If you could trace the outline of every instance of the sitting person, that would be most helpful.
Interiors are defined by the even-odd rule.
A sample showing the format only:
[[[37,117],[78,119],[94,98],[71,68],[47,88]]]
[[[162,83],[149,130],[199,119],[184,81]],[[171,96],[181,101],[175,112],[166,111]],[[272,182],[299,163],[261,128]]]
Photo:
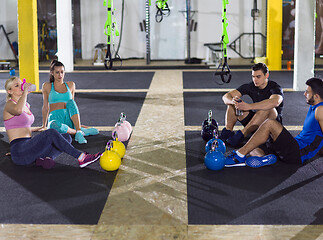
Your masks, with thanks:
[[[305,93],[306,102],[310,105],[309,110],[305,119],[302,131],[295,137],[292,136],[281,123],[276,120],[268,119],[262,124],[245,145],[236,151],[233,151],[225,160],[225,167],[241,166],[246,165],[255,168],[273,164],[277,161],[277,157],[282,161],[289,163],[303,163],[312,158],[317,154],[321,154],[320,151],[323,146],[323,80],[319,78],[309,78],[306,83],[307,87]],[[255,156],[248,157],[245,155],[250,154]],[[266,141],[270,137],[270,141]]]
[[[75,90],[75,83],[70,81],[71,82],[64,82],[65,68],[63,64],[57,60],[53,60],[50,67],[50,81],[43,84],[42,89],[43,96],[43,100],[42,117],[43,115],[42,125],[43,129],[47,127],[50,128],[56,129],[58,132],[63,133],[75,134],[75,140],[80,144],[88,142],[83,136],[95,135],[100,132],[95,128],[89,128],[81,124],[80,119],[80,115],[79,110],[74,100]],[[46,124],[48,119],[48,125]]]
[[[98,160],[101,154],[99,153],[92,155],[75,149],[71,144],[72,139],[69,134],[61,134],[53,129],[49,129],[40,133],[33,137],[31,127],[34,121],[34,116],[30,110],[30,107],[27,101],[28,90],[31,85],[30,83],[25,83],[23,91],[21,88],[22,81],[16,77],[12,77],[6,81],[5,86],[7,97],[3,112],[4,125],[9,139],[10,144],[11,158],[14,164],[19,165],[30,165],[34,163],[37,165],[47,169],[52,168],[55,164],[54,159],[63,152],[67,153],[77,159],[81,168],[82,168]],[[35,132],[41,129],[34,129]]]
[[[225,126],[223,129],[219,138],[224,141],[235,147],[239,146],[245,137],[257,130],[258,127],[267,119],[275,119],[281,123],[282,121],[283,95],[283,90],[276,82],[268,80],[269,75],[269,71],[267,67],[264,63],[257,63],[252,68],[252,77],[253,81],[249,83],[241,85],[240,87],[227,93],[223,97],[223,101],[227,106],[225,118]],[[234,134],[233,129],[238,120],[244,126],[243,130],[239,130]],[[248,103],[239,100],[243,95],[249,95],[254,103]],[[237,116],[236,109],[241,110],[241,115]]]

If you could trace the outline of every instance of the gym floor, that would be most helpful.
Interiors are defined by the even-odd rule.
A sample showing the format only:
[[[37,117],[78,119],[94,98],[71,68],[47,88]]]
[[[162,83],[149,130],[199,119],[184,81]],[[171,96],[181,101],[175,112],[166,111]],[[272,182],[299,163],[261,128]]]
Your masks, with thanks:
[[[203,141],[199,136],[201,125],[207,114],[208,109],[212,109],[222,129],[224,122],[224,108],[219,97],[225,92],[250,79],[250,69],[233,70],[232,84],[219,87],[212,78],[213,70],[120,70],[112,72],[100,71],[78,71],[67,73],[66,80],[75,80],[77,89],[76,100],[80,108],[82,123],[100,128],[100,137],[89,139],[91,151],[102,148],[108,140],[119,112],[124,111],[129,113],[128,119],[133,126],[133,132],[127,146],[126,154],[118,171],[106,173],[99,169],[97,162],[93,168],[72,170],[73,164],[65,161],[67,154],[59,159],[61,165],[45,173],[52,177],[59,171],[69,176],[71,170],[79,178],[99,174],[107,186],[107,195],[99,215],[97,222],[89,224],[78,219],[66,221],[62,217],[53,223],[49,220],[51,216],[39,222],[31,220],[10,220],[13,216],[1,217],[0,239],[129,239],[190,239],[194,240],[225,239],[323,239],[322,186],[323,180],[321,158],[316,159],[309,164],[292,169],[292,173],[275,172],[278,168],[274,166],[264,168],[270,176],[275,173],[277,189],[265,187],[264,191],[261,183],[247,192],[232,191],[235,195],[229,196],[224,204],[242,199],[241,208],[252,205],[255,200],[259,208],[259,202],[263,197],[268,205],[276,203],[267,198],[271,194],[286,204],[272,209],[268,221],[258,222],[252,213],[247,220],[241,220],[242,214],[236,217],[234,209],[226,208],[217,202],[212,203],[214,208],[203,208],[207,212],[213,211],[231,217],[215,224],[217,215],[194,217],[199,214],[194,206],[207,202],[208,196],[217,193],[215,199],[227,194],[227,188],[241,189],[242,182],[237,181],[228,187],[224,179],[216,180],[218,173],[207,170],[203,164]],[[300,92],[292,92],[292,72],[280,71],[272,72],[272,76],[282,76],[279,82],[286,91],[285,100],[285,125],[296,134],[300,130],[308,108]],[[2,143],[0,166],[6,166],[1,169],[1,182],[17,179],[7,172],[30,172],[26,177],[38,177],[44,170],[17,169],[3,153],[9,149],[2,122],[0,126]],[[302,189],[308,200],[314,206],[304,218],[298,213],[299,221],[292,222],[287,216],[285,224],[280,218],[283,211],[280,207],[295,203],[294,211],[300,210],[305,204],[300,205],[290,193]],[[32,109],[36,119],[35,126],[41,123],[41,94],[32,94],[29,98],[37,108]],[[249,169],[243,174],[245,178],[266,174],[262,169]],[[309,184],[296,181],[291,185],[284,185],[296,174],[302,177],[301,181],[312,179]],[[244,170],[240,169],[224,169],[220,173],[223,178]],[[204,196],[192,194],[192,187],[200,188],[206,187]],[[58,200],[65,203],[66,213],[72,208],[67,204],[73,196]],[[258,199],[246,200],[244,194],[258,193]],[[48,71],[41,71],[40,83],[48,80]],[[30,219],[36,218],[45,213],[30,211]],[[2,86],[9,73],[2,71],[0,77]],[[36,205],[44,202],[51,207],[51,200],[40,199]],[[2,109],[4,102],[4,92],[2,89],[0,104]],[[199,173],[199,179],[194,179],[191,174]],[[80,202],[80,211],[87,207]],[[24,200],[23,194],[15,197]],[[309,167],[313,176],[307,175]],[[192,156],[198,161],[192,164]],[[58,178],[54,180],[59,184],[62,180]],[[138,81],[131,83],[132,77]],[[268,219],[265,213],[262,219]],[[73,142],[77,148],[81,146]],[[111,176],[108,181],[105,176]],[[210,185],[205,187],[205,181]],[[2,197],[0,203],[6,200]],[[108,77],[103,77],[106,72]],[[106,182],[111,182],[111,187]],[[23,183],[17,182],[24,187]]]

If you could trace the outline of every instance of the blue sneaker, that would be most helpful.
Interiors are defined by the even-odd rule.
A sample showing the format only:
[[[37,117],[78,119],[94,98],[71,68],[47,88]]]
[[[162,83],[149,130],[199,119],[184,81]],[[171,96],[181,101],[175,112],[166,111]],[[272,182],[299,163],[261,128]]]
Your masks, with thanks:
[[[222,132],[221,130],[221,135],[219,136],[219,140],[220,139],[224,142],[230,137],[234,135],[234,132],[226,129],[227,128],[223,128]]]
[[[238,130],[235,134],[227,139],[227,143],[236,148],[237,147],[240,145],[244,138],[244,136],[242,132],[240,131],[242,130]]]
[[[250,167],[257,168],[262,167],[267,165],[271,165],[277,162],[277,158],[274,154],[270,154],[262,157],[255,156],[249,157],[246,160],[246,165]]]
[[[82,131],[78,131],[75,135],[75,142],[76,140],[79,144],[83,144],[87,143],[87,141],[84,137],[84,133]]]
[[[225,167],[231,167],[246,166],[245,160],[246,162],[247,157],[245,156],[242,158],[238,156],[235,150],[233,150],[232,153],[225,158]]]
[[[94,128],[85,128],[81,127],[81,130],[84,134],[84,136],[96,135],[100,133],[99,132],[98,129]]]

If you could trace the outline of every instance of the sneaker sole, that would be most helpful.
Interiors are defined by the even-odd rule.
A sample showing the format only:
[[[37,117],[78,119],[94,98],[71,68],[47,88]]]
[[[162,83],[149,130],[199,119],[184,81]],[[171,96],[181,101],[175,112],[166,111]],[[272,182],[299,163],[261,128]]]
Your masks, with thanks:
[[[246,163],[247,161],[247,166],[254,168],[258,168],[276,163],[277,159],[273,158],[265,162],[264,162],[260,159],[254,159],[256,158],[253,159],[248,161],[247,159]]]
[[[86,133],[84,131],[85,135],[83,136],[92,136],[100,134],[99,133],[99,131],[95,131]]]
[[[241,167],[246,166],[246,163],[236,163],[238,164],[224,165],[224,167]]]
[[[81,165],[80,164],[80,168],[83,168],[87,166],[92,163],[93,163],[99,159],[101,155],[99,154],[96,158],[89,162],[85,163]]]
[[[79,141],[75,139],[75,141],[79,143],[80,144],[86,144],[88,142],[86,141]]]

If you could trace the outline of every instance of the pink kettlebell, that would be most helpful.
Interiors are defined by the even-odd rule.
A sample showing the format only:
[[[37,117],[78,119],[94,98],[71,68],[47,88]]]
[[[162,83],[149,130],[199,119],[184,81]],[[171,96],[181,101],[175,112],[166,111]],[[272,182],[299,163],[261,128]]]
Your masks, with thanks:
[[[126,116],[124,112],[121,112],[120,117],[122,124],[123,124],[128,128],[130,135],[132,132],[132,128],[131,124],[127,121],[126,120]]]
[[[114,132],[117,132],[118,140],[122,142],[127,141],[129,138],[130,137],[130,133],[127,127],[121,123],[120,119],[119,119],[115,126],[114,130],[112,132],[112,137],[114,134]]]

